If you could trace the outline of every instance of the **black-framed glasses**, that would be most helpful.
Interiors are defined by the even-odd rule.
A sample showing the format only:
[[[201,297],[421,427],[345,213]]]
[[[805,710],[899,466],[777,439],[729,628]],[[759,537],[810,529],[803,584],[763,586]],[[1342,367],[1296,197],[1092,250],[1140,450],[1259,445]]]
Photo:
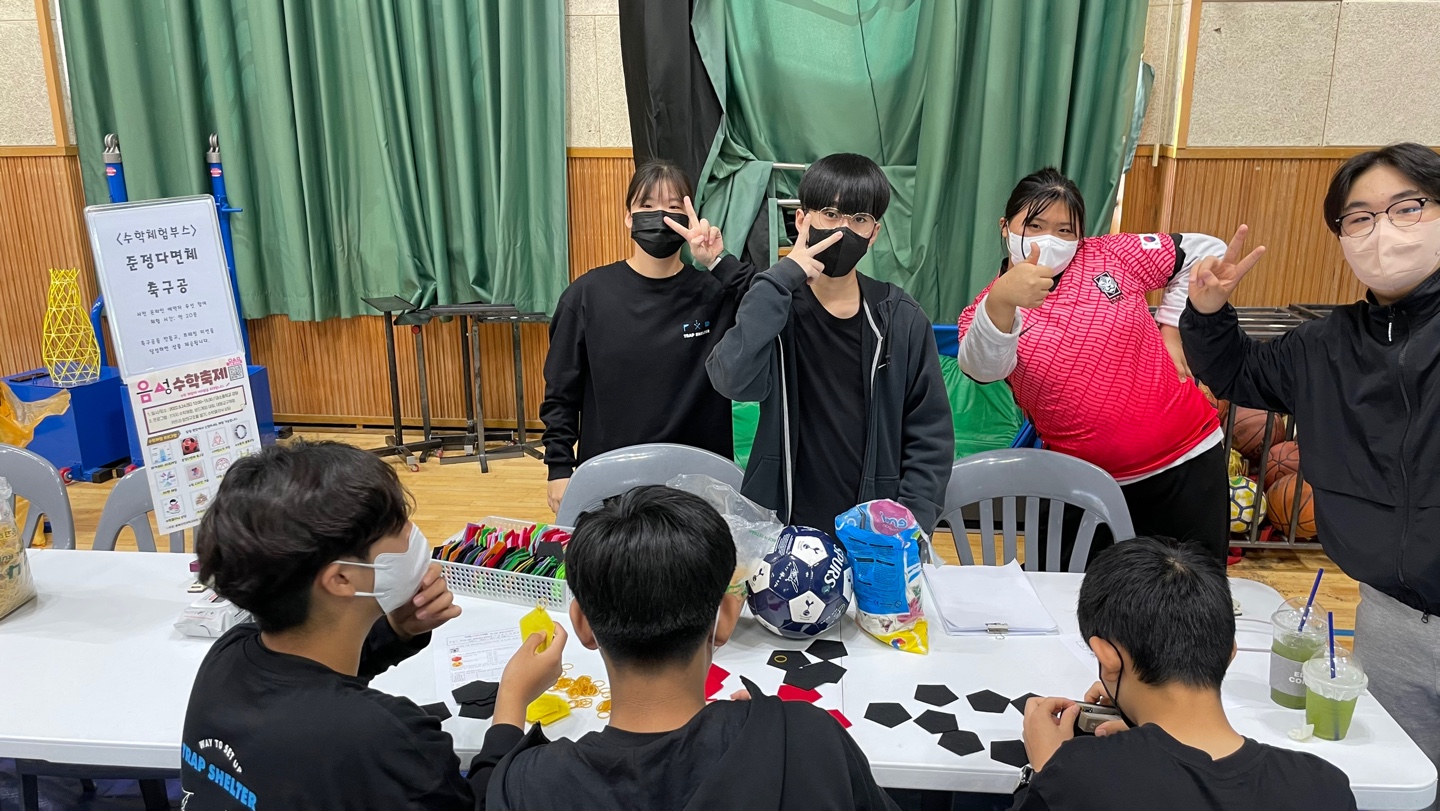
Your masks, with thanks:
[[[1362,238],[1368,236],[1374,229],[1381,214],[1385,215],[1395,227],[1410,227],[1420,222],[1426,207],[1430,203],[1435,201],[1431,198],[1411,198],[1393,203],[1382,212],[1368,211],[1357,211],[1351,212],[1337,219],[1341,235],[1352,238]]]
[[[873,233],[878,223],[878,219],[869,213],[844,214],[834,207],[827,207],[811,213],[815,220],[816,224],[822,228],[829,229],[838,228],[842,226],[848,227],[859,236],[868,237]]]

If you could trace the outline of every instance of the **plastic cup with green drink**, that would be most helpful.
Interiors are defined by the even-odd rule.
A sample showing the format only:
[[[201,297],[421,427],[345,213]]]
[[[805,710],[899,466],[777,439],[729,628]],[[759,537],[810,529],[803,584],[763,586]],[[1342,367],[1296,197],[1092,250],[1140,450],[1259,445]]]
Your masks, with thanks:
[[[1316,737],[1334,741],[1343,740],[1348,733],[1358,699],[1368,684],[1368,679],[1359,661],[1345,648],[1337,647],[1335,651],[1333,676],[1329,651],[1322,651],[1304,665],[1302,669],[1306,695],[1305,699],[1306,723],[1313,726],[1313,733]]]
[[[1310,604],[1307,615],[1307,599],[1298,597],[1286,600],[1272,615],[1272,641],[1270,669],[1271,699],[1285,708],[1300,710],[1306,708],[1306,693],[1302,672],[1303,665],[1324,648],[1329,629],[1325,611],[1319,604]]]

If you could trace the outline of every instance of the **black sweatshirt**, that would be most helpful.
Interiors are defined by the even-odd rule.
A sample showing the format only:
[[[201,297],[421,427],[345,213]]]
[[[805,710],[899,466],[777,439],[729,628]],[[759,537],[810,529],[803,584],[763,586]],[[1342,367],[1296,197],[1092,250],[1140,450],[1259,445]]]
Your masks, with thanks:
[[[931,323],[921,307],[899,287],[857,273],[861,294],[861,361],[864,365],[865,418],[862,477],[852,505],[881,498],[895,499],[911,510],[926,533],[933,530],[942,509],[954,459],[954,426]],[[799,433],[794,426],[824,404],[804,401],[799,381],[798,363],[825,363],[825,358],[799,357],[793,308],[795,293],[808,283],[804,269],[787,257],[755,278],[738,311],[735,325],[707,360],[706,367],[717,390],[737,401],[760,402],[760,417],[742,488],[743,495],[776,512],[781,521],[790,522],[794,507],[795,480],[808,474],[796,466]]]
[[[710,273],[686,265],[677,275],[662,280],[642,276],[623,261],[591,270],[572,283],[561,295],[550,328],[550,346],[545,365],[546,389],[540,412],[550,480],[568,478],[575,466],[601,453],[635,444],[669,442],[704,448],[729,459],[733,457],[731,403],[711,386],[704,364],[711,350],[733,324],[739,301],[755,269],[725,255]]]
[[[490,772],[483,762],[494,753],[478,754],[468,780],[462,776],[452,740],[437,720],[409,700],[368,688],[369,679],[426,647],[429,633],[405,643],[398,639],[385,617],[379,618],[364,644],[358,677],[342,675],[315,661],[266,649],[254,624],[239,625],[216,641],[202,663],[193,686],[184,723],[182,781],[188,811],[219,809],[406,809],[473,809],[477,804],[472,783],[483,788]]]
[[[1012,811],[1212,811],[1354,811],[1356,804],[1345,773],[1315,755],[1263,745],[1248,738],[1237,752],[1214,761],[1206,752],[1182,744],[1154,724],[1101,738],[1081,736],[1064,743],[1028,786],[1017,793]]]
[[[489,732],[475,768],[494,767],[486,794],[486,807],[493,810],[542,811],[637,809],[780,811],[898,811],[887,793],[876,784],[864,754],[837,721],[813,705],[765,696],[747,681],[753,700],[713,702],[677,731],[643,734],[608,728],[573,740],[548,741],[537,725],[526,735],[514,726],[495,726]]]
[[[1323,549],[1346,574],[1421,612],[1440,614],[1440,274],[1437,270],[1406,297],[1386,307],[1369,296],[1264,344],[1253,340],[1240,331],[1235,310],[1229,305],[1208,316],[1188,306],[1179,322],[1185,353],[1196,376],[1219,396],[1242,406],[1269,409],[1295,415],[1303,454],[1302,477],[1313,487],[1315,516]]]

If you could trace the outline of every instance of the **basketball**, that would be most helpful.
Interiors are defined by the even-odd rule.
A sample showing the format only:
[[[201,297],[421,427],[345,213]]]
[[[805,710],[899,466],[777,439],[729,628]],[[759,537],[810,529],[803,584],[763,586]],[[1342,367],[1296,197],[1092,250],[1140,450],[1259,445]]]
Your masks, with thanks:
[[[1288,532],[1295,498],[1296,474],[1292,473],[1281,477],[1267,490],[1267,516],[1281,533]],[[1317,533],[1314,511],[1312,488],[1308,482],[1301,482],[1299,518],[1296,528],[1296,538],[1314,538]]]
[[[1236,410],[1235,422],[1232,435],[1232,445],[1248,458],[1258,460],[1260,449],[1265,439],[1266,411],[1241,407]],[[1271,436],[1272,442],[1283,438],[1285,430],[1285,419],[1283,415],[1276,414]]]
[[[1264,480],[1267,489],[1281,478],[1297,472],[1300,464],[1299,445],[1294,441],[1281,441],[1272,446],[1269,452]]]

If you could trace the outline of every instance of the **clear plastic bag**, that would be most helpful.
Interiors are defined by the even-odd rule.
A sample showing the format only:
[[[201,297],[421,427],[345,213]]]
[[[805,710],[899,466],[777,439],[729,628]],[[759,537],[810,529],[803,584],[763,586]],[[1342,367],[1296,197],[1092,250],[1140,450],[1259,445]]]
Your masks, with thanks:
[[[775,550],[783,526],[776,518],[775,513],[756,504],[743,496],[731,486],[706,475],[685,474],[675,477],[666,484],[670,487],[694,494],[702,498],[719,512],[729,525],[736,549],[737,563],[729,591],[742,597],[746,596],[745,583],[757,570],[764,556]]]
[[[0,477],[0,617],[4,617],[34,597],[36,592],[30,572],[21,534],[11,508],[12,490],[6,478]]]
[[[70,406],[70,391],[61,388],[53,395],[44,399],[32,402],[21,401],[6,383],[0,380],[0,443],[23,447],[29,443],[39,422],[49,416],[63,414]]]

